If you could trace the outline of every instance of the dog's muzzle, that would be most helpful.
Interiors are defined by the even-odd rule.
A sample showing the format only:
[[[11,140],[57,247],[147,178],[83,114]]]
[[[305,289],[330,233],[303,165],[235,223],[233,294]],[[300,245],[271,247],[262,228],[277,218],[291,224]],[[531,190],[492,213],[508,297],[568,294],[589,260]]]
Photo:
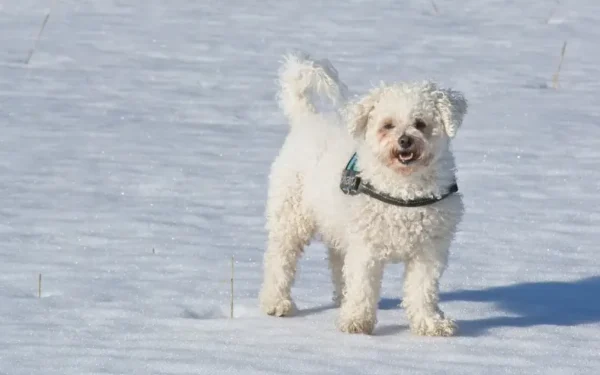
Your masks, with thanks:
[[[397,157],[399,161],[403,164],[407,165],[417,160],[418,158],[418,153],[415,146],[416,142],[412,136],[405,134],[403,134],[398,140],[399,149],[397,153]]]

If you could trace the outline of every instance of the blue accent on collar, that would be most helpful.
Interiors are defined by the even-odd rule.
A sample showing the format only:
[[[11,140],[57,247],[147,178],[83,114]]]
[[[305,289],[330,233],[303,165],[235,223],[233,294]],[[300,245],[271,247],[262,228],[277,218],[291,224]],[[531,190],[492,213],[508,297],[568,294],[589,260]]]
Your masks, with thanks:
[[[358,159],[357,154],[358,153],[354,153],[347,164],[345,170],[350,171],[358,172],[356,169],[356,163]]]

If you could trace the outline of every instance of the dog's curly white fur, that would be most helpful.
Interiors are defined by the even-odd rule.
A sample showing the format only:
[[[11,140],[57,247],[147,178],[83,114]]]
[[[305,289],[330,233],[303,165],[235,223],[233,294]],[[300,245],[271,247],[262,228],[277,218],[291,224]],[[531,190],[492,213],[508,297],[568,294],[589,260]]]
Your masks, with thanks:
[[[347,102],[345,85],[341,83],[334,68],[327,60],[315,61],[307,55],[288,55],[280,72],[280,97],[281,105],[290,123],[290,130],[278,156],[272,164],[266,214],[267,218],[268,244],[264,259],[264,280],[260,294],[260,306],[267,314],[279,316],[292,315],[295,309],[291,294],[297,263],[304,248],[317,233],[328,247],[335,299],[341,305],[338,326],[342,332],[371,334],[377,322],[376,316],[384,265],[389,262],[405,262],[405,272],[402,304],[407,314],[412,331],[421,335],[445,336],[454,335],[457,325],[441,311],[438,305],[439,281],[447,265],[449,248],[464,209],[459,193],[433,204],[420,207],[400,207],[384,203],[365,195],[347,196],[339,190],[342,169],[356,151],[362,178],[370,182],[377,190],[401,199],[441,196],[455,180],[455,165],[449,142],[456,133],[466,112],[467,102],[460,92],[440,88],[432,82],[385,84],[372,90],[359,100]],[[339,116],[322,113],[315,108],[314,98],[324,96],[340,107]]]

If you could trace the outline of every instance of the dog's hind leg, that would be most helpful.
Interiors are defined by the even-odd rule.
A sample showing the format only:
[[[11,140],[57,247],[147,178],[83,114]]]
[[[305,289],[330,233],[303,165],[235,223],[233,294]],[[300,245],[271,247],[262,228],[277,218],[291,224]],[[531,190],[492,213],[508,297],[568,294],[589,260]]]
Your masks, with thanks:
[[[304,248],[310,241],[314,233],[315,227],[311,215],[306,211],[302,201],[302,186],[299,181],[295,186],[277,186],[271,189],[268,202],[267,213],[268,244],[264,259],[264,279],[259,299],[262,310],[269,315],[286,316],[293,314],[296,309],[291,297],[291,289],[295,277],[298,260],[302,253]]]
[[[342,301],[344,285],[343,273],[344,257],[339,250],[335,248],[330,246],[328,249],[328,253],[329,267],[331,271],[332,282],[334,287],[333,300],[336,306],[340,306]]]

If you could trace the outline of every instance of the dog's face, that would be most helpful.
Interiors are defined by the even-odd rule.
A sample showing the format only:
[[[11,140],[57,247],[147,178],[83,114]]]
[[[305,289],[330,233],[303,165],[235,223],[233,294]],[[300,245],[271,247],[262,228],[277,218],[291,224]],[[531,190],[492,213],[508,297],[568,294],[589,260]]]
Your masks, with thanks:
[[[381,87],[373,90],[359,101],[351,106],[349,112],[349,129],[356,139],[367,144],[380,162],[400,174],[407,175],[432,164],[448,149],[449,139],[454,136],[466,112],[467,104],[462,94],[455,91],[437,89],[435,84],[427,82],[419,84],[399,84]]]

